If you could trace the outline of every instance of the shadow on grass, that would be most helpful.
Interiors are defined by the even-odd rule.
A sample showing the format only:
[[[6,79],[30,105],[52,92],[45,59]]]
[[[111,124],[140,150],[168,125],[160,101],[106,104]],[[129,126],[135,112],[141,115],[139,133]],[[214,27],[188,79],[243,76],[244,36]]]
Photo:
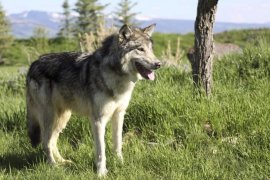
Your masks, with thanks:
[[[40,149],[39,151],[33,152],[29,152],[28,154],[20,153],[10,153],[4,154],[0,156],[0,169],[9,169],[14,170],[12,169],[19,170],[30,168],[32,168],[36,165],[44,161],[44,156]]]

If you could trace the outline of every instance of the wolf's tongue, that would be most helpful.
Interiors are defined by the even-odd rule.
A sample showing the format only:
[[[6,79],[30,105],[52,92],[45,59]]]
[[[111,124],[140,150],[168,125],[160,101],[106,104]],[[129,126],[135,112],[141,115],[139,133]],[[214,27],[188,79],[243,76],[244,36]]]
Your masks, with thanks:
[[[146,79],[152,80],[152,82],[155,78],[154,72],[146,68],[142,65],[140,63],[136,63],[136,67],[139,73]]]
[[[147,75],[147,77],[150,78],[148,79],[153,81],[155,79],[155,75],[154,72],[152,72],[150,71]]]

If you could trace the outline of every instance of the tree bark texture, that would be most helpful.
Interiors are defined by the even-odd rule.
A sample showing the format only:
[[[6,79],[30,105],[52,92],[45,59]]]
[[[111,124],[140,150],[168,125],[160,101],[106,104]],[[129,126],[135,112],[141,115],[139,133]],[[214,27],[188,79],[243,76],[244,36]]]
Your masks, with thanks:
[[[211,95],[212,85],[212,62],[214,49],[213,34],[213,25],[215,21],[215,12],[216,14],[218,0],[198,0],[197,15],[195,23],[195,50],[192,64],[193,78],[195,85],[199,90],[204,89],[207,96]]]

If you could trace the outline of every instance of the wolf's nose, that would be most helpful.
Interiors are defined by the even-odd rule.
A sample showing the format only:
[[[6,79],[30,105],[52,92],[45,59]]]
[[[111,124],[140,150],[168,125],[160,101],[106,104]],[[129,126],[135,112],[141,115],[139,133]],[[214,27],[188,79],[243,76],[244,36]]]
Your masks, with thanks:
[[[161,62],[155,62],[155,64],[154,64],[156,69],[160,68],[161,66]]]

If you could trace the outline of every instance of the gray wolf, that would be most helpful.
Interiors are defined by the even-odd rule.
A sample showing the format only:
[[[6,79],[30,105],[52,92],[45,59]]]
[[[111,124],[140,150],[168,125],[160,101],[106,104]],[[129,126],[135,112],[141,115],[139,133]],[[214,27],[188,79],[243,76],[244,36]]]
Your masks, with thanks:
[[[117,33],[113,34],[105,39],[101,47],[91,54],[86,54],[74,52],[55,53],[44,55],[32,63],[29,69],[26,80],[26,96],[28,133],[31,140],[32,145],[36,146],[41,142],[45,152],[49,163],[53,164],[60,163],[69,163],[70,161],[63,158],[60,154],[57,147],[57,141],[59,134],[65,127],[71,115],[72,111],[89,117],[95,144],[96,152],[96,161],[97,173],[101,176],[106,174],[107,170],[106,166],[105,145],[104,137],[106,124],[110,121],[112,122],[113,149],[119,158],[123,160],[122,153],[122,129],[125,112],[127,108],[136,82],[141,79],[154,80],[155,78],[153,70],[160,68],[161,64],[157,59],[153,53],[151,36],[154,30],[155,26],[154,24],[144,28],[137,28],[124,25]]]

